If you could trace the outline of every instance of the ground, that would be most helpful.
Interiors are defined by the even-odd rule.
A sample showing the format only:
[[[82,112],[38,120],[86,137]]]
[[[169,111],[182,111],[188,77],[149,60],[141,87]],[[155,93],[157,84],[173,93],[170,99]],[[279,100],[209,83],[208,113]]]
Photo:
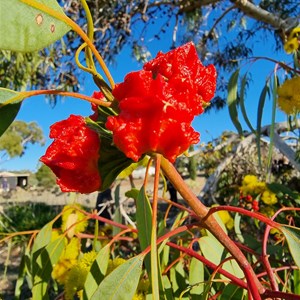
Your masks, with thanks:
[[[82,205],[91,209],[95,207],[97,197],[98,193],[94,193],[87,195],[75,195],[67,193],[62,193],[57,189],[50,191],[43,191],[40,189],[30,189],[26,190],[19,188],[6,195],[0,195],[0,213],[3,213],[3,209],[8,205],[12,205],[27,202],[45,203],[49,205],[62,206],[74,202],[80,203]],[[9,244],[3,243],[0,247],[0,300],[9,300],[13,299],[14,287],[18,274],[18,268],[20,263],[21,249],[19,246],[10,248]],[[120,188],[121,202],[123,202],[125,210],[133,207],[134,205],[133,201],[124,197],[125,192],[131,189],[129,180],[122,180],[115,185],[113,189],[113,195],[116,187],[120,182]],[[199,176],[195,182],[190,179],[185,180],[196,195],[198,195],[202,189],[205,183],[205,179]],[[146,190],[150,193],[152,192],[153,184],[153,177],[150,177]],[[143,183],[143,179],[135,179],[134,181],[136,188],[140,188]],[[159,194],[161,195],[163,185],[161,182]],[[5,266],[7,266],[7,272],[5,275]],[[179,196],[179,201],[182,201]]]

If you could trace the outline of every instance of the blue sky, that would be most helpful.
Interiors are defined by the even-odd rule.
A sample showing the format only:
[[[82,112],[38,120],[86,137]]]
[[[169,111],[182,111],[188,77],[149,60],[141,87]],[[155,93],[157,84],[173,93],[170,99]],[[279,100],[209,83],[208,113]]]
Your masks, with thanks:
[[[29,121],[35,121],[40,125],[43,130],[46,140],[45,146],[35,145],[30,145],[23,156],[20,158],[15,158],[0,164],[0,170],[27,170],[36,171],[39,165],[39,159],[45,152],[51,141],[49,138],[49,128],[51,124],[66,118],[71,114],[87,116],[91,113],[90,104],[82,100],[69,98],[65,98],[58,101],[57,105],[53,108],[46,102],[43,96],[29,98],[25,100],[17,117],[18,120]],[[227,107],[223,110],[218,112],[211,111],[210,113],[196,117],[193,123],[195,129],[201,133],[201,142],[209,142],[213,138],[220,136],[223,131],[228,130],[236,131],[229,117]],[[253,76],[253,81],[248,92],[246,100],[246,105],[250,118],[254,125],[256,124],[257,105],[260,93],[265,83],[266,78],[270,75],[274,67],[274,64],[266,61],[257,61],[251,68]],[[116,65],[109,67],[115,82],[121,82],[127,73],[142,68],[132,57],[127,47],[116,59]],[[289,57],[282,53],[274,53],[266,46],[257,45],[257,50],[253,53],[258,56],[267,56],[279,60],[291,61],[293,57]],[[84,88],[81,93],[87,95],[91,95],[97,89],[88,73],[83,84]],[[160,49],[164,52],[168,51],[169,42],[161,43],[153,42],[150,48],[153,58],[156,54]],[[264,113],[263,124],[269,124],[271,121],[271,101],[267,99]],[[286,117],[278,111],[276,121],[280,122],[286,120]],[[245,125],[243,129],[248,129]]]

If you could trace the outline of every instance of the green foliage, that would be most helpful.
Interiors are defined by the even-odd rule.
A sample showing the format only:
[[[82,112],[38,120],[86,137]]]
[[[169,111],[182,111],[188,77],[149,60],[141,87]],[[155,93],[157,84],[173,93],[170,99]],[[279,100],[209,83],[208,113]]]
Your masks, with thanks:
[[[0,137],[0,151],[3,151],[9,158],[13,158],[18,156],[22,156],[25,152],[29,144],[35,144],[37,143],[43,146],[44,142],[44,138],[42,130],[36,122],[14,121],[6,131],[5,134]]]
[[[114,270],[102,281],[94,295],[89,299],[93,300],[100,299],[125,300],[132,300],[138,285],[139,280],[142,272],[142,265],[144,257],[143,255],[139,255],[132,258],[124,263]]]
[[[37,180],[38,185],[47,189],[52,188],[56,183],[56,178],[54,174],[51,170],[50,168],[43,164],[42,164],[39,168],[35,174],[35,176]]]
[[[33,7],[28,3],[16,0],[11,0],[9,3],[5,1],[0,1],[0,21],[1,19],[0,30],[1,39],[0,44],[0,49],[24,52],[29,52],[39,50],[53,43],[67,33],[71,29],[68,25],[54,17],[50,14],[38,8]],[[64,14],[62,9],[55,0],[48,0],[46,6],[52,9],[57,13]],[[36,3],[44,4],[44,1],[39,1]]]
[[[0,232],[7,232],[5,233],[24,231],[37,229],[41,228],[55,217],[57,213],[56,209],[52,207],[42,203],[28,203],[25,205],[15,205],[9,206],[4,210],[4,214],[0,214]]]

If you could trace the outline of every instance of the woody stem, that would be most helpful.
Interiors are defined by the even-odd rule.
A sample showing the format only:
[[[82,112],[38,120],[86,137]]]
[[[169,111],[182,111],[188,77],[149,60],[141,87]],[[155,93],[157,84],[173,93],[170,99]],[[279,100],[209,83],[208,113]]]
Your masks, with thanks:
[[[265,288],[260,283],[251,266],[244,255],[238,247],[228,236],[223,230],[216,220],[212,215],[208,215],[209,209],[193,194],[173,165],[166,159],[162,157],[161,162],[161,167],[164,173],[168,178],[172,184],[198,217],[200,218],[200,222],[202,226],[211,232],[218,240],[232,255],[236,260],[240,266],[244,273],[247,280],[248,288],[250,294],[252,294],[253,299],[256,300],[261,299],[261,295],[265,292]]]

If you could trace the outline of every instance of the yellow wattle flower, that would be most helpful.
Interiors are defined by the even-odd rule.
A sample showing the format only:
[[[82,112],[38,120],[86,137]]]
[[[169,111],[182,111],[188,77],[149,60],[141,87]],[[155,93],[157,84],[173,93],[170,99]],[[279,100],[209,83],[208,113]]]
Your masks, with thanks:
[[[286,80],[278,89],[277,91],[278,97],[278,104],[279,108],[287,114],[291,114],[298,113],[300,110],[300,76],[296,76],[291,79]]]
[[[109,274],[119,266],[126,262],[126,260],[122,258],[118,258],[120,257],[113,259],[114,260],[109,260],[106,274],[107,275]]]
[[[84,288],[84,284],[91,267],[95,259],[97,254],[95,251],[92,251],[87,253],[83,254],[82,258],[71,268],[66,277],[66,280],[64,285],[65,293],[65,300],[72,300],[74,299],[74,295],[79,292]]]
[[[287,54],[290,54],[297,50],[299,47],[299,42],[298,37],[300,34],[300,28],[298,27],[297,27],[293,29],[289,35],[286,42],[284,44],[284,49]]]
[[[66,205],[63,210],[62,215],[62,222],[61,229],[63,232],[67,230],[67,235],[68,239],[73,237],[75,233],[79,233],[84,231],[88,224],[88,220],[87,222],[86,217],[82,212],[78,211],[83,208],[78,204],[73,204],[69,205]]]
[[[276,195],[272,192],[268,190],[264,191],[261,197],[261,199],[265,204],[269,205],[273,205],[277,203],[278,201]]]
[[[77,260],[80,252],[80,243],[79,239],[75,238],[72,238],[68,244],[65,247],[59,259],[59,260],[54,266],[51,274],[53,279],[57,280],[58,283],[63,284],[66,282],[67,275],[70,270],[73,266],[77,264]]]

